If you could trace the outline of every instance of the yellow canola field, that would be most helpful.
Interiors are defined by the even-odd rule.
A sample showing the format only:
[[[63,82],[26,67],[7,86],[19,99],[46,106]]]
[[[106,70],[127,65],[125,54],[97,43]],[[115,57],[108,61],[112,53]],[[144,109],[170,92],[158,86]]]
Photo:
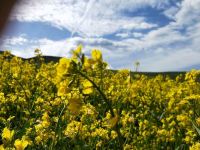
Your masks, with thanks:
[[[159,75],[155,77],[149,77],[137,74],[133,75],[127,70],[120,70],[115,73],[107,69],[108,64],[103,61],[103,57],[100,50],[92,50],[91,57],[86,57],[82,52],[82,48],[80,45],[73,53],[71,58],[61,58],[58,63],[45,63],[39,51],[36,51],[37,55],[35,59],[29,60],[23,60],[17,57],[12,57],[9,52],[4,52],[0,57],[0,150],[13,149],[19,150],[30,149],[82,149],[122,149],[127,150],[131,149],[135,150],[180,149],[200,150],[200,70],[193,70],[183,75],[179,75],[176,79],[172,79]]]

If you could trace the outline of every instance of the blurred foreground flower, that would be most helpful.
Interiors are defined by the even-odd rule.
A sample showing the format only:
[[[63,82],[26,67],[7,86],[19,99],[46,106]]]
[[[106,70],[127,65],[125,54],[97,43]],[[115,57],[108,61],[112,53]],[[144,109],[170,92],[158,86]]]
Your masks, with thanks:
[[[28,141],[24,140],[17,139],[17,141],[16,139],[14,145],[16,149],[17,150],[24,150],[28,145]]]

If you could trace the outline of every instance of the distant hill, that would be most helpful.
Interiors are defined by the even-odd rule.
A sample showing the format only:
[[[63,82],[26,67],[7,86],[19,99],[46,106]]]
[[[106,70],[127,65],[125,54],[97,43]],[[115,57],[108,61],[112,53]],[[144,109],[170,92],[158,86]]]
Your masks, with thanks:
[[[51,56],[41,56],[43,57],[45,62],[47,63],[50,62],[58,62],[61,57]],[[21,59],[26,60],[36,59],[36,57],[25,58],[21,57],[20,56]],[[0,54],[3,54],[4,51],[0,50]],[[10,57],[14,57],[16,55],[11,54],[12,56]]]
[[[183,71],[179,72],[181,71],[177,72],[179,71],[175,72],[133,72],[135,71],[131,72],[132,77],[133,76],[137,74],[142,75],[146,75],[150,77],[154,77],[158,75],[168,76],[173,79],[175,79],[178,75],[182,74],[184,76],[186,73],[186,71]],[[58,62],[61,57],[49,56],[41,56],[43,57],[45,62],[47,63],[52,62]],[[27,60],[36,59],[36,57],[33,57],[29,58],[22,58],[23,60]],[[0,50],[0,54],[1,54],[4,52]],[[113,72],[117,72],[117,70],[112,70]],[[14,56],[13,54],[12,56]]]
[[[158,75],[161,75],[165,77],[169,76],[171,79],[175,79],[178,75],[183,75],[184,77],[187,72],[185,71],[179,71],[175,72],[177,71],[162,72],[139,72],[131,71],[131,76],[135,77],[133,76],[138,75],[145,75],[149,77],[154,77]],[[117,72],[119,70],[112,70],[113,72]]]
[[[42,58],[44,58],[45,63],[53,62],[57,63],[55,62],[58,62],[61,57],[49,56],[42,56]],[[36,57],[32,57],[31,58],[27,58],[24,60],[36,59]]]

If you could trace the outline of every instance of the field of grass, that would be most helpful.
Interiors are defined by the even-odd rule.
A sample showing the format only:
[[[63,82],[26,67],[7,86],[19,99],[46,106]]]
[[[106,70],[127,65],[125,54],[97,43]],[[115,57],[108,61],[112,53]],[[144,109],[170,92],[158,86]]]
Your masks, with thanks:
[[[100,50],[93,50],[90,57],[86,57],[82,52],[81,47],[78,47],[73,53],[72,58],[65,58],[55,59],[54,62],[48,62],[37,50],[37,55],[34,59],[24,60],[20,58],[12,56],[7,52],[1,53],[0,59],[0,150],[9,149],[23,150],[26,149],[48,149],[52,150],[57,149],[75,149],[86,150],[95,149],[154,150],[168,149],[185,150],[200,150],[200,70],[194,70],[187,72],[151,73],[131,72],[128,70],[111,71],[107,69],[107,63],[103,61]]]

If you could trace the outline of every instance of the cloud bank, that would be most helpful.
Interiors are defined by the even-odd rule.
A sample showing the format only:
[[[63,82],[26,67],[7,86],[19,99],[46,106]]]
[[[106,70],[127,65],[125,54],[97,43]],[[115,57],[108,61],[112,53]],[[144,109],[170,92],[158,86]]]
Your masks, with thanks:
[[[200,39],[200,0],[165,0],[161,1],[157,0],[127,0],[129,1],[113,0],[100,1],[96,0],[85,0],[81,1],[71,0],[60,0],[54,1],[48,0],[44,0],[39,3],[33,0],[28,1],[22,0],[19,6],[14,11],[11,20],[16,20],[22,22],[34,22],[47,23],[52,26],[61,30],[67,29],[71,32],[71,36],[61,40],[50,40],[48,37],[40,39],[33,39],[24,33],[20,36],[6,37],[3,40],[4,45],[0,46],[4,49],[16,49],[12,53],[25,57],[29,57],[34,54],[32,51],[36,48],[40,48],[44,55],[66,56],[70,56],[70,50],[74,49],[79,43],[84,45],[85,54],[89,54],[90,49],[97,48],[102,50],[105,60],[109,62],[113,68],[117,69],[122,68],[134,69],[133,64],[135,60],[140,61],[140,71],[168,71],[183,70],[195,65],[200,65],[200,51],[199,47]],[[161,26],[158,22],[150,21],[148,16],[137,14],[137,11],[143,10],[150,14],[152,13],[147,9],[150,8],[161,14],[165,20],[170,19],[167,23]]]

